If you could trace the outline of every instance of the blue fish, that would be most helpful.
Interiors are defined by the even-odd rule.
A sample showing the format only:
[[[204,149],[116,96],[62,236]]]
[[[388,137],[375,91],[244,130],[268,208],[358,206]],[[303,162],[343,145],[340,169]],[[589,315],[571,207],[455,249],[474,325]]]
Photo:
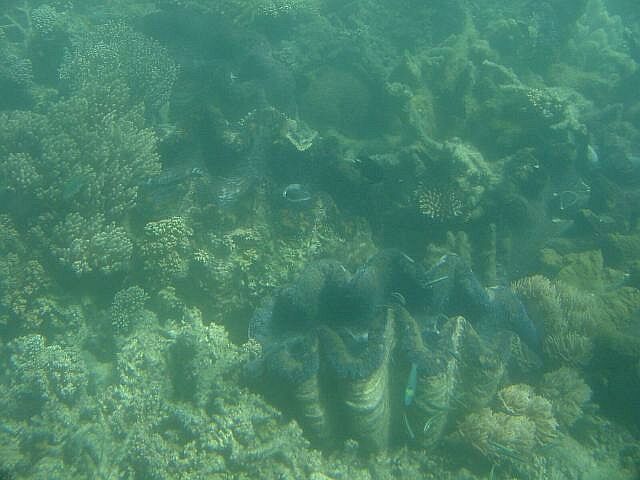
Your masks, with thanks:
[[[409,407],[412,403],[414,399],[416,391],[417,381],[417,365],[414,361],[411,366],[406,386],[405,385],[404,395],[403,399],[405,407]]]
[[[289,185],[285,187],[282,193],[282,197],[287,201],[293,203],[302,203],[310,201],[312,197],[308,189],[302,185],[297,183]]]

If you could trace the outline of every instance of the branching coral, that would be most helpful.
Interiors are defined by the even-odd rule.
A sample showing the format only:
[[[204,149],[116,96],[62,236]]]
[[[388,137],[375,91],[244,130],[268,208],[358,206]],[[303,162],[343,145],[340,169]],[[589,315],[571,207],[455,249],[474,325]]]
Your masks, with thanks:
[[[16,89],[23,88],[30,85],[33,80],[33,72],[32,63],[29,59],[21,57],[7,48],[0,46],[0,84],[9,91],[16,91]]]
[[[135,325],[143,314],[143,310],[148,297],[147,293],[140,286],[132,286],[116,293],[110,309],[110,313],[112,325],[117,333],[128,333]]]
[[[51,319],[48,310],[51,300],[47,295],[51,286],[51,280],[41,263],[30,255],[12,221],[6,215],[0,215],[0,331],[6,338],[39,330],[45,322]]]
[[[130,108],[128,90],[122,83],[111,84],[89,83],[76,95],[45,107],[42,113],[28,112],[4,112],[0,114],[0,192],[27,207],[20,217],[21,224],[31,226],[31,233],[63,265],[80,274],[96,271],[108,273],[127,268],[132,246],[124,227],[127,214],[136,203],[138,188],[150,176],[158,172],[160,166],[155,136],[151,130],[145,128],[142,108]]]
[[[236,23],[244,25],[250,25],[260,20],[269,19],[275,19],[304,12],[314,12],[318,7],[318,0],[252,0],[248,1],[228,0],[223,0],[218,8],[226,14],[231,16]]]
[[[127,270],[133,250],[133,245],[124,229],[113,222],[107,223],[101,213],[89,218],[83,217],[76,213],[66,215],[64,221],[54,227],[50,247],[60,264],[65,266],[78,275],[90,272],[100,272],[106,274]]]
[[[14,253],[5,255],[0,255],[0,326],[9,329],[12,333],[24,331],[33,331],[40,327],[46,318],[41,309],[44,304],[42,299],[51,283],[41,264],[35,260],[26,260],[22,257]]]
[[[141,247],[141,254],[145,271],[152,274],[162,281],[167,281],[172,279],[184,277],[188,271],[191,252],[190,238],[194,234],[183,217],[171,217],[163,220],[148,223],[144,228],[144,239]]]
[[[158,114],[160,109],[168,102],[178,71],[177,65],[161,45],[139,33],[124,23],[111,22],[97,27],[73,38],[73,50],[68,52],[60,69],[60,77],[69,83],[73,90],[78,90],[96,81],[110,83],[116,80],[123,80],[131,91],[134,98],[143,100],[149,113]]]
[[[32,42],[38,38],[45,37],[51,34],[59,24],[62,15],[56,8],[49,4],[45,3],[35,7],[25,0],[21,5],[16,5],[11,8],[7,8],[4,13],[0,18],[3,23],[0,27],[0,32],[5,34],[9,39],[15,42],[19,42],[26,50]],[[4,12],[0,11],[0,15]]]
[[[9,343],[3,352],[3,369],[9,373],[4,380],[2,400],[3,411],[9,411],[19,418],[28,418],[41,412],[47,402],[55,403],[60,402],[69,405],[76,404],[85,393],[88,382],[86,368],[75,350],[57,345],[46,345],[44,337],[37,335],[28,335],[16,339]]]

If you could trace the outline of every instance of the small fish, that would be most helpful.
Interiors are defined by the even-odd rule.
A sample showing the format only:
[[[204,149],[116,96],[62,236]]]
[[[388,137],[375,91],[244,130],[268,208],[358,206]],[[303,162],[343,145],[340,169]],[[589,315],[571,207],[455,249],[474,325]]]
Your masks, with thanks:
[[[295,183],[286,186],[282,192],[282,196],[286,201],[294,203],[300,203],[309,201],[312,198],[310,193],[304,186],[300,184]]]
[[[417,383],[417,365],[414,361],[411,366],[404,392],[403,401],[405,409],[409,407],[413,402],[415,396]],[[411,440],[415,440],[415,435],[411,427],[407,417],[407,413],[406,410],[403,413],[403,418],[404,422],[408,435]]]
[[[189,167],[187,168],[176,168],[164,170],[158,174],[149,178],[144,182],[143,187],[150,188],[158,188],[178,184],[193,177],[201,177],[204,175],[204,171],[198,167]]]
[[[405,407],[409,407],[413,402],[415,396],[417,383],[417,365],[415,362],[411,364],[411,367],[405,388],[404,393],[403,402]]]
[[[598,153],[592,145],[588,143],[586,154],[587,163],[590,167],[594,169],[599,168],[601,164]]]

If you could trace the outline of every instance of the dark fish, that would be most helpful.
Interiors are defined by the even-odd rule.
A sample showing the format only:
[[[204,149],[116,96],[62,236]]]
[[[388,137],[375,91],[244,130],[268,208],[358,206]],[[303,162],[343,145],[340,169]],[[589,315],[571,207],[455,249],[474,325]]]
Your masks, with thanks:
[[[202,169],[198,167],[189,167],[185,168],[176,168],[164,170],[160,173],[147,179],[143,185],[146,188],[152,189],[155,187],[163,187],[177,184],[193,177],[201,177],[205,174]]]
[[[300,203],[309,201],[312,198],[310,192],[304,186],[300,184],[295,183],[289,185],[285,187],[282,193],[282,196],[286,201],[294,203]]]
[[[216,177],[213,182],[212,189],[215,195],[215,199],[217,204],[223,207],[227,207],[234,204],[249,191],[252,190],[256,182],[256,178],[249,176],[233,175],[235,176],[221,177]]]
[[[157,208],[165,208],[169,205],[177,205],[179,199],[183,197],[185,192],[185,186],[195,178],[205,177],[205,173],[201,168],[180,166],[166,169],[156,175],[146,178],[139,186],[139,199],[147,206],[153,205]]]

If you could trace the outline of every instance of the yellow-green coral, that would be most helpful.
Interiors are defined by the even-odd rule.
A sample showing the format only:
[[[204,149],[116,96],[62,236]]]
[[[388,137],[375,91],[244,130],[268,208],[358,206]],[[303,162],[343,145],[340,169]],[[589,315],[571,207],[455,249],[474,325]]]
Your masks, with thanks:
[[[459,432],[462,438],[486,457],[493,462],[500,464],[511,462],[525,462],[529,460],[536,445],[536,430],[535,423],[525,416],[515,416],[500,412],[495,412],[488,408],[484,408],[478,412],[467,415],[459,426]]]
[[[535,437],[538,445],[542,446],[546,445],[556,438],[558,424],[553,414],[551,402],[542,396],[535,394],[533,387],[525,384],[517,384],[503,388],[498,394],[501,409],[508,414],[518,416],[525,416],[531,420],[535,426]]]
[[[124,81],[136,99],[143,100],[148,111],[158,114],[160,110],[169,100],[172,88],[177,76],[178,68],[166,49],[154,40],[146,37],[125,24],[116,22],[109,23],[95,27],[72,38],[73,49],[66,54],[60,70],[60,77],[71,85],[73,89],[82,89],[88,84],[98,81],[109,83],[116,81]]]
[[[127,270],[132,255],[133,247],[132,242],[124,229],[113,222],[107,223],[103,215],[99,213],[92,217],[86,218],[77,213],[70,213],[58,224],[54,226],[50,243],[50,249],[59,263],[67,267],[77,275],[92,272],[100,272],[106,274]]]
[[[140,249],[145,271],[155,276],[160,280],[165,282],[177,278],[184,277],[188,270],[191,257],[191,247],[190,238],[194,235],[192,230],[187,224],[183,217],[176,216],[161,220],[147,223],[144,228],[144,237]]]
[[[149,176],[158,172],[160,167],[155,134],[145,127],[143,109],[129,106],[129,91],[122,83],[114,82],[109,84],[89,83],[74,95],[54,103],[43,105],[39,112],[0,112],[0,190],[16,201],[29,206],[22,215],[21,224],[32,224],[30,235],[61,264],[80,274],[96,271],[107,273],[127,269],[132,243],[126,230],[127,214],[136,204],[138,188]]]
[[[111,323],[117,333],[126,333],[132,329],[143,314],[143,310],[148,297],[147,293],[139,286],[135,285],[127,288],[116,293],[110,309]]]
[[[583,414],[583,408],[589,403],[591,396],[591,389],[584,381],[581,375],[577,370],[567,367],[562,367],[554,371],[547,373],[543,376],[542,383],[538,389],[540,393],[550,400],[552,404],[554,414],[562,426],[569,427],[573,425]]]
[[[509,463],[518,465],[532,460],[537,448],[549,445],[557,436],[557,423],[553,415],[551,403],[547,399],[535,394],[532,387],[522,384],[505,387],[498,394],[499,406],[494,410],[485,407],[479,411],[467,415],[459,425],[458,431],[462,439],[478,450],[491,461],[500,464]]]
[[[540,274],[520,279],[512,284],[512,288],[523,302],[531,319],[544,331],[543,348],[545,359],[550,365],[587,365],[592,358],[593,346],[591,338],[587,333],[591,318],[598,314],[594,307],[596,303],[592,296],[586,294],[576,288],[561,281],[552,282]]]

